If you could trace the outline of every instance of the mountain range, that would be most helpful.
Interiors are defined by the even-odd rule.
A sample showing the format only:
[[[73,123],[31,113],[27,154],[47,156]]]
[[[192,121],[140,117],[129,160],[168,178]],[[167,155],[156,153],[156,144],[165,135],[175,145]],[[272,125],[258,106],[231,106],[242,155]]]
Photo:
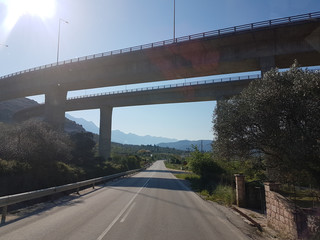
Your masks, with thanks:
[[[207,140],[191,141],[187,140],[179,141],[176,139],[162,137],[148,136],[139,136],[135,134],[129,133],[124,133],[119,130],[113,130],[111,137],[112,142],[124,144],[139,145],[157,145],[161,147],[166,147],[173,148],[186,151],[192,150],[192,146],[197,146],[199,150],[207,151],[211,151],[211,140]],[[22,99],[17,99],[6,101],[0,103],[0,122],[12,122],[12,117],[14,113],[24,108],[30,107],[39,104],[32,100],[25,98],[20,98]],[[78,132],[87,131],[91,132],[95,134],[99,134],[99,128],[92,122],[86,120],[82,118],[78,118],[74,117],[69,114],[66,114],[65,131],[70,132]]]
[[[112,130],[111,137],[112,142],[124,144],[141,145],[156,145],[161,147],[165,147],[174,148],[179,150],[188,151],[193,149],[193,146],[196,146],[200,150],[207,151],[211,151],[212,147],[211,148],[212,140],[201,140],[195,141],[183,140],[179,141],[175,139],[161,137],[149,136],[151,135],[144,136],[140,136],[135,134],[129,133],[125,133],[119,130]],[[75,122],[81,125],[86,130],[94,133],[99,134],[99,128],[92,122],[86,120],[82,118],[77,118],[70,115],[66,113],[66,117]]]
[[[186,140],[182,140],[180,141],[169,143],[164,143],[156,144],[160,147],[165,147],[174,148],[179,150],[188,151],[192,151],[195,146],[196,148],[197,146],[198,150],[207,152],[212,150],[212,140],[200,140],[194,141]]]

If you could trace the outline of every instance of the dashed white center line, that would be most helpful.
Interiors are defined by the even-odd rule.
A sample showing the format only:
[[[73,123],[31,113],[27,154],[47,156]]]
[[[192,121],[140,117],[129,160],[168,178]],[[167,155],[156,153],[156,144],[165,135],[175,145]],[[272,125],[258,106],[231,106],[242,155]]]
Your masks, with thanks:
[[[105,230],[97,239],[98,240],[102,240],[105,235],[109,232],[114,225],[120,218],[128,208],[134,200],[144,187],[146,187],[151,178],[149,178],[146,182],[138,191],[128,203],[121,211],[117,216]],[[124,221],[128,214],[128,212],[121,221],[123,220]],[[132,209],[134,204],[133,204],[130,209]],[[130,211],[131,210],[127,211],[130,212]]]

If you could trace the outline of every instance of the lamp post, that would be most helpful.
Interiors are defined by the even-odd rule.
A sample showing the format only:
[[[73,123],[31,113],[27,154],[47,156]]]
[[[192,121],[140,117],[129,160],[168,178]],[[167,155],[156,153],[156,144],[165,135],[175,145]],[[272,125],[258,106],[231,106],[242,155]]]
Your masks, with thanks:
[[[63,22],[67,24],[69,23],[69,22],[65,20],[60,18],[59,21],[58,37],[58,41],[57,52],[57,66],[58,64],[59,58],[59,54],[60,40],[60,32],[61,22]]]
[[[174,11],[173,24],[173,42],[175,42],[175,0],[174,1]]]

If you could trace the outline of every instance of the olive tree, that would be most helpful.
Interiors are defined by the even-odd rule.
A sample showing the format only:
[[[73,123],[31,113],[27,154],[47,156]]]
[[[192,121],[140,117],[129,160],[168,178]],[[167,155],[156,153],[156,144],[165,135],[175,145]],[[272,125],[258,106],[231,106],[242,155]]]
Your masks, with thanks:
[[[53,129],[47,124],[45,122],[33,120],[29,120],[20,124],[15,124],[11,125],[5,124],[0,124],[0,139],[2,143],[0,149],[0,157],[7,160],[16,160],[29,163],[33,165],[36,165],[40,163],[48,163],[57,161],[68,162],[71,158],[71,154],[72,144],[68,136],[62,132],[58,132]]]
[[[265,74],[263,79],[254,81],[239,95],[227,100],[219,101],[216,107],[213,119],[213,128],[217,138],[214,144],[214,150],[216,154],[227,159],[236,158],[241,159],[255,156],[259,156],[266,160],[269,176],[284,181],[300,181],[302,176],[308,176],[320,186],[320,75],[319,71],[304,70],[298,67],[296,61],[289,70],[284,72],[274,69]]]

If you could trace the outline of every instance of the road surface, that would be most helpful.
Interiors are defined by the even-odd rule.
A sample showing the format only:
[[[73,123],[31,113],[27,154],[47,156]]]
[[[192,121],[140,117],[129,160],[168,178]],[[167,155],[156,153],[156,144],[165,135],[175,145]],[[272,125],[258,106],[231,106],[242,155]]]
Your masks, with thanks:
[[[183,181],[175,178],[165,167],[163,161],[157,161],[148,169],[133,176],[115,181],[94,191],[66,201],[61,201],[54,206],[34,213],[0,227],[0,240],[15,240],[54,240],[60,239],[75,240],[105,240],[109,239],[152,240],[169,239],[178,240],[215,239],[220,240],[227,239],[238,240],[251,239],[238,229],[250,228],[239,217],[220,207],[204,201],[182,183]]]

